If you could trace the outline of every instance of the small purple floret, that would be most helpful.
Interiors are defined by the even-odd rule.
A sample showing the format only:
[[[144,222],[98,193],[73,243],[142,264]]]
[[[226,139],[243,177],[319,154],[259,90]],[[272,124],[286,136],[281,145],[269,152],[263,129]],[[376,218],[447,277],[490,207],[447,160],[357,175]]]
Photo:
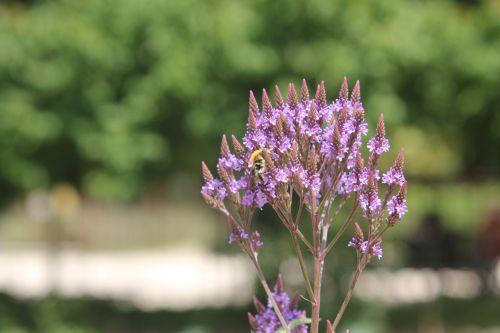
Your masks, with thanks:
[[[269,299],[266,308],[255,315],[256,322],[255,333],[274,333],[282,327],[274,311],[271,301]],[[305,319],[306,315],[305,311],[294,308],[289,296],[286,293],[275,290],[273,296],[287,324],[296,319]],[[292,331],[292,333],[308,333],[308,326],[304,324],[295,327]]]
[[[232,231],[229,235],[229,244],[231,244],[237,241],[245,240],[249,239],[249,236],[247,232],[241,229],[239,229]]]

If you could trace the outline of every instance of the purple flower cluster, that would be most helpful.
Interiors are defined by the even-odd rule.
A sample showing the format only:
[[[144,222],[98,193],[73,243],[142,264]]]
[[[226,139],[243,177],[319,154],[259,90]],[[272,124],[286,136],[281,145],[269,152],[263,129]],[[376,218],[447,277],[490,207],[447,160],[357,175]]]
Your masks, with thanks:
[[[257,312],[255,315],[249,313],[248,315],[250,324],[252,329],[255,333],[274,333],[282,327],[274,310],[270,298],[265,307],[258,299],[254,298],[254,302]],[[299,294],[296,294],[291,300],[287,293],[282,290],[282,282],[280,276],[272,294],[287,324],[289,324],[295,320],[306,320],[306,312],[298,309]],[[291,329],[291,333],[308,333],[308,328],[306,324],[300,324]]]
[[[382,236],[387,229],[395,225],[407,211],[407,183],[403,172],[404,158],[402,149],[392,166],[384,172],[379,169],[378,162],[382,154],[389,151],[390,145],[385,133],[384,117],[380,114],[374,136],[363,146],[363,138],[368,132],[364,107],[361,101],[359,81],[349,93],[348,80],[344,79],[337,98],[328,103],[323,81],[317,85],[315,96],[311,98],[305,79],[298,93],[293,84],[289,84],[285,100],[276,86],[273,105],[266,91],[262,91],[262,102],[260,107],[252,91],[250,95],[248,119],[244,136],[241,141],[232,134],[230,140],[224,135],[221,142],[220,156],[216,165],[217,177],[213,176],[206,164],[202,161],[203,184],[201,194],[207,203],[225,215],[230,230],[229,243],[237,243],[249,257],[259,273],[258,250],[263,246],[259,232],[252,229],[252,218],[256,209],[261,209],[267,205],[273,209],[293,239],[311,303],[311,318],[307,319],[304,311],[297,310],[296,300],[291,300],[279,285],[272,293],[261,275],[261,281],[270,299],[266,307],[256,300],[257,313],[248,317],[255,333],[273,333],[292,321],[297,326],[287,329],[293,333],[307,333],[309,323],[313,332],[317,332],[320,320],[320,301],[314,301],[321,292],[321,284],[314,283],[314,291],[303,262],[300,240],[313,256],[315,266],[314,281],[321,280],[325,257],[356,217],[356,211],[359,207],[365,220],[366,239],[360,225],[354,222],[355,234],[347,246],[356,249],[357,264],[356,273],[360,273],[374,256],[382,258]],[[351,212],[334,237],[328,240],[328,231],[345,203],[351,207]],[[303,212],[309,212],[312,229],[312,241],[300,229],[300,222]],[[333,324],[327,321],[333,333],[343,313],[342,309]],[[348,303],[352,294],[347,292],[343,305]]]
[[[394,196],[388,201],[387,206],[388,213],[387,222],[390,226],[394,224],[401,219],[404,214],[406,214],[407,210],[406,198],[407,194],[407,186],[405,182],[399,190],[398,194]]]
[[[405,175],[404,177],[403,170],[404,158],[403,151],[400,151],[393,166],[384,174],[382,178],[382,182],[390,186],[393,185],[403,186],[406,182]]]
[[[382,258],[383,254],[382,248],[381,246],[381,242],[369,242],[363,238],[359,238],[355,236],[349,241],[348,246],[349,247],[359,250],[362,254],[366,254],[368,252],[369,257],[370,256],[377,256],[379,260],[380,259]]]
[[[383,255],[381,244],[381,239],[379,238],[371,241],[365,240],[362,229],[359,224],[355,223],[355,234],[349,242],[347,247],[353,248],[357,251],[364,255],[367,254],[368,257],[377,256],[380,260]]]
[[[229,235],[229,244],[231,244],[237,241],[249,240],[249,236],[247,232],[243,230],[238,227],[236,227]]]
[[[280,90],[276,86],[274,107],[266,91],[262,92],[262,105],[260,109],[253,93],[250,93],[248,122],[242,145],[235,136],[231,136],[232,152],[226,136],[222,137],[221,152],[217,165],[218,178],[214,178],[206,165],[202,165],[205,182],[201,192],[208,204],[228,213],[227,201],[243,214],[268,204],[274,208],[291,200],[290,193],[294,192],[301,196],[309,207],[317,205],[324,199],[330,199],[337,195],[349,196],[355,195],[366,217],[370,220],[381,218],[385,211],[387,222],[393,224],[400,219],[406,211],[406,198],[402,195],[390,197],[395,187],[405,187],[406,182],[403,172],[403,153],[399,154],[394,165],[381,178],[377,163],[381,154],[389,150],[389,143],[386,137],[383,116],[379,117],[374,137],[369,140],[367,146],[370,153],[367,164],[362,155],[362,138],[368,131],[360,96],[359,81],[349,95],[347,80],[344,80],[338,98],[331,103],[327,102],[324,82],[318,84],[315,97],[311,99],[305,80],[298,95],[293,84],[289,84],[286,102],[282,97]],[[262,171],[257,178],[255,170],[255,160],[251,160],[257,153],[263,161]],[[381,200],[378,189],[380,181],[388,187],[386,200]],[[231,235],[231,241],[241,238],[246,239],[237,233]],[[250,234],[245,225],[241,229]]]
[[[202,189],[202,194],[217,203],[232,196],[235,201],[247,207],[262,207],[268,203],[272,204],[282,196],[290,186],[302,193],[307,193],[309,200],[320,200],[323,194],[327,192],[335,180],[332,176],[334,169],[344,165],[346,170],[342,173],[343,181],[338,190],[348,194],[360,187],[359,178],[354,169],[361,145],[361,136],[367,133],[367,125],[364,119],[364,109],[359,99],[359,84],[350,100],[346,88],[342,91],[340,96],[332,104],[327,104],[324,83],[319,84],[315,99],[309,99],[309,93],[304,80],[299,98],[292,83],[289,87],[287,102],[283,101],[280,91],[277,87],[274,107],[264,89],[261,110],[252,92],[250,95],[250,104],[247,130],[243,139],[244,146],[232,135],[234,153],[230,152],[226,136],[222,139],[221,152],[217,167],[220,179],[207,179]],[[252,163],[248,160],[255,150],[261,150],[266,163],[266,168],[260,181],[256,181],[252,171]],[[320,168],[323,163],[326,167]]]

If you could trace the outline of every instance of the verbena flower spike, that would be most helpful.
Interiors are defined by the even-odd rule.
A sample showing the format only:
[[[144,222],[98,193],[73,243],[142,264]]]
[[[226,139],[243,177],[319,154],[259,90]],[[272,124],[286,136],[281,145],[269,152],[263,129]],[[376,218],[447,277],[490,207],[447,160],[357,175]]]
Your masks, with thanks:
[[[276,87],[274,107],[264,89],[260,108],[254,95],[250,92],[248,120],[245,135],[241,141],[232,134],[231,140],[232,150],[226,136],[222,136],[221,153],[216,168],[218,177],[214,177],[203,161],[202,168],[204,183],[201,193],[207,203],[225,215],[229,229],[229,243],[238,244],[251,260],[269,299],[267,306],[256,302],[257,314],[249,316],[252,329],[257,333],[280,332],[306,332],[319,333],[321,285],[325,257],[350,225],[354,225],[354,234],[347,246],[354,249],[357,260],[350,288],[333,322],[326,321],[327,332],[334,332],[349,302],[358,277],[373,257],[382,258],[382,235],[399,221],[407,211],[406,203],[407,183],[403,173],[404,157],[402,149],[391,168],[381,175],[378,165],[379,157],[391,148],[385,134],[384,117],[380,115],[374,136],[367,141],[366,150],[362,145],[362,139],[368,132],[358,81],[350,94],[347,81],[345,77],[337,97],[331,104],[327,100],[324,82],[319,84],[312,100],[305,79],[298,94],[293,84],[289,84],[285,102],[278,87]],[[280,221],[289,233],[295,248],[311,306],[310,320],[282,290],[282,282],[271,291],[259,264],[258,256],[263,244],[259,233],[251,223],[255,209],[261,209],[266,205],[272,207]],[[311,279],[305,265],[303,247],[310,253],[314,262],[314,271]],[[312,236],[308,238],[301,231],[305,224],[301,222],[304,212],[310,215]],[[339,212],[348,201],[351,207],[346,220],[339,224],[334,224]],[[357,216],[365,221],[353,223]],[[333,237],[328,237],[331,229],[334,233]],[[359,207],[362,213],[355,215]]]

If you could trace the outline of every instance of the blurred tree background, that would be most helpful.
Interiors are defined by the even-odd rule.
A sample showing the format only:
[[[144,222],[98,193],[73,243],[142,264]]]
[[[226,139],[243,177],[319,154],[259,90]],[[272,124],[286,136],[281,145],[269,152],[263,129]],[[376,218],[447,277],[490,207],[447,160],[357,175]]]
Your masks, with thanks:
[[[368,115],[373,119],[378,112],[384,112],[397,148],[405,143],[409,158],[408,169],[412,177],[433,181],[497,177],[500,172],[500,93],[500,6],[497,0],[466,3],[447,1],[233,1],[203,1],[123,0],[118,2],[93,0],[69,1],[8,1],[0,6],[0,142],[0,178],[3,197],[60,181],[70,181],[92,196],[114,200],[128,200],[140,195],[147,184],[176,170],[187,170],[195,178],[200,159],[212,160],[220,133],[231,131],[242,134],[248,90],[306,78],[312,83],[324,79],[331,93],[337,91],[342,75],[362,81]]]
[[[6,204],[29,192],[63,182],[71,184],[87,197],[104,202],[130,203],[159,188],[176,197],[186,181],[195,188],[188,199],[196,202],[200,160],[214,166],[221,133],[242,134],[246,118],[248,91],[280,85],[306,78],[312,86],[320,80],[325,80],[330,98],[334,97],[343,76],[360,80],[371,129],[379,112],[384,112],[394,155],[400,147],[405,147],[410,187],[411,219],[418,220],[428,213],[436,212],[452,227],[472,234],[479,226],[478,221],[492,204],[498,207],[500,164],[500,2],[495,0],[459,1],[409,1],[393,0],[331,1],[159,0],[39,0],[23,1],[9,0],[0,3],[0,196]],[[477,205],[467,206],[472,194]]]

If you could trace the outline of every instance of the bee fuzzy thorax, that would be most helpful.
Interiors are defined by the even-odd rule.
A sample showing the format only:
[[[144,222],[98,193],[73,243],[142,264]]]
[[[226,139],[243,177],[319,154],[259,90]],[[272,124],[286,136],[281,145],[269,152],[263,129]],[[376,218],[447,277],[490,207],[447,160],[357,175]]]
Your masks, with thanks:
[[[265,159],[262,157],[263,153],[262,149],[258,149],[254,151],[253,151],[249,159],[249,166],[252,168],[254,175],[260,179],[262,178],[262,175],[265,171],[266,167],[265,163]]]
[[[250,164],[253,164],[257,158],[262,158],[262,153],[263,153],[262,149],[258,149],[254,151],[253,151],[249,159]]]

